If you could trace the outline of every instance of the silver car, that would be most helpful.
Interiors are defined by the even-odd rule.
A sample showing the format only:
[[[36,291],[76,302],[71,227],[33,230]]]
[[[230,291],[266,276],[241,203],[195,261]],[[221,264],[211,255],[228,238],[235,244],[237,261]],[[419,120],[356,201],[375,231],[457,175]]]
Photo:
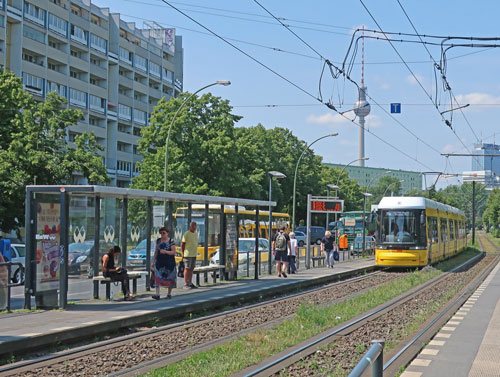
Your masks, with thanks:
[[[25,277],[25,249],[26,249],[24,244],[11,244],[11,248],[12,262],[17,262],[22,264],[22,266],[14,265],[11,268],[11,278],[13,283],[24,283]]]

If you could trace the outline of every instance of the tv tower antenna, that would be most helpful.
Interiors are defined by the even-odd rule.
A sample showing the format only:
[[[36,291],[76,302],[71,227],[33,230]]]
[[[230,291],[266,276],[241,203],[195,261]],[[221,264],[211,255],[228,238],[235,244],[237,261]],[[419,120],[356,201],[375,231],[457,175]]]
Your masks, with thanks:
[[[367,88],[364,84],[364,26],[363,24],[362,39],[362,47],[361,70],[361,85],[359,88],[359,93],[358,100],[355,104],[354,108],[354,112],[359,119],[359,139],[358,166],[364,167],[365,147],[364,139],[365,127],[365,118],[370,112],[370,105],[366,99],[366,92]]]

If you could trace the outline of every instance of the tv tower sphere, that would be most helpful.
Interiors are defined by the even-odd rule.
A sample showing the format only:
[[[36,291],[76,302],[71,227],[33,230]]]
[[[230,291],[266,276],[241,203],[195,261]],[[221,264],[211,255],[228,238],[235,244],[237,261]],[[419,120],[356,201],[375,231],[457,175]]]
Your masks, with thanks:
[[[357,102],[355,104],[353,109],[355,114],[359,117],[366,117],[370,112],[371,108],[369,103],[367,102],[366,97],[366,93],[367,87],[360,87],[359,90],[359,98]]]

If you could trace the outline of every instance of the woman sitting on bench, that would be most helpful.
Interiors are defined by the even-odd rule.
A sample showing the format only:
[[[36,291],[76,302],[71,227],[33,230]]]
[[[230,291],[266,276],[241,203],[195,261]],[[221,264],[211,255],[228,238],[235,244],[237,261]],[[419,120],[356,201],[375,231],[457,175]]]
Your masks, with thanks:
[[[120,281],[122,286],[122,291],[124,295],[124,301],[132,300],[134,298],[130,292],[129,283],[129,278],[126,270],[119,267],[115,267],[115,259],[121,252],[120,246],[114,246],[103,256],[102,260],[102,264],[103,276],[110,278],[113,282]]]

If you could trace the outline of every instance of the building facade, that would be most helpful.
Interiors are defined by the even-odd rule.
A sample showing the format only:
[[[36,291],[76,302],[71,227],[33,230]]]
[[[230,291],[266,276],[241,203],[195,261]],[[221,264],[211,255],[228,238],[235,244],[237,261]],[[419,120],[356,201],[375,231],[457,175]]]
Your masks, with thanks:
[[[368,167],[350,166],[345,167],[345,165],[339,164],[326,163],[325,165],[335,168],[343,169],[344,167],[349,176],[349,178],[357,181],[358,185],[363,186],[368,186],[372,187],[377,185],[380,178],[384,176],[388,176],[396,178],[403,181],[401,184],[401,191],[404,193],[414,190],[422,190],[422,173],[418,172]]]
[[[85,131],[93,133],[104,148],[102,155],[113,185],[127,188],[132,177],[138,174],[136,163],[142,159],[137,150],[141,129],[148,124],[149,116],[157,102],[163,97],[177,96],[183,90],[183,59],[182,38],[175,35],[175,30],[162,28],[155,23],[139,30],[134,23],[126,22],[116,13],[111,13],[109,9],[97,7],[88,0],[0,0],[0,65],[22,78],[24,88],[38,100],[43,101],[48,92],[54,91],[68,99],[68,107],[82,109],[85,119],[68,128],[67,140],[71,145],[77,135]],[[75,184],[86,183],[83,177],[75,176]]]
[[[491,190],[495,188],[500,188],[500,145],[479,143],[481,144],[474,144],[473,155],[471,163],[472,171],[465,171],[462,173],[464,182],[470,182],[474,181],[479,183],[485,185],[487,190]]]

